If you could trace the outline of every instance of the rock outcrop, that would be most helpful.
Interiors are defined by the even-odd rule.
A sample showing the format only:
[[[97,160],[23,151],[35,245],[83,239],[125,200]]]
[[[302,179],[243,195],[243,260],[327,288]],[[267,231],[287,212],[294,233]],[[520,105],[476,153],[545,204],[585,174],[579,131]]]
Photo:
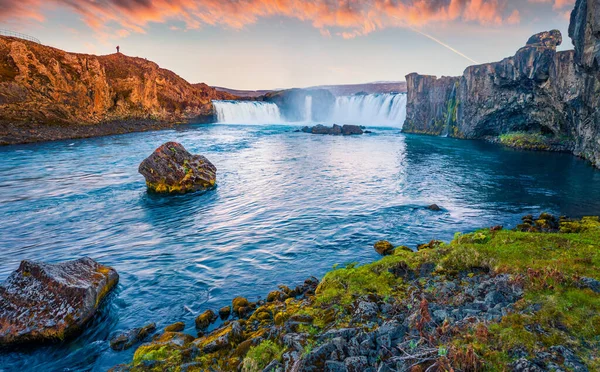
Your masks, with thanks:
[[[0,287],[0,346],[8,347],[25,344],[29,345],[47,342],[61,341],[80,332],[87,322],[93,317],[101,302],[118,281],[118,274],[114,269],[101,265],[89,258],[83,258],[73,261],[56,264],[49,264],[23,261],[20,266]]]
[[[214,187],[216,180],[216,175],[217,169],[206,157],[199,155],[191,155],[181,144],[174,142],[169,142],[162,145],[158,148],[146,159],[139,165],[139,173],[145,177],[148,189],[154,192],[161,193],[185,193],[208,189]]]
[[[570,34],[576,50],[557,52],[556,47],[562,43],[562,35],[556,30],[540,33],[531,37],[523,48],[512,57],[497,62],[467,67],[462,77],[438,77],[413,74],[407,76],[408,93],[407,118],[404,128],[405,132],[447,136],[461,138],[496,138],[500,135],[515,132],[524,132],[546,136],[551,144],[561,143],[546,147],[553,149],[567,150],[600,166],[600,114],[597,109],[600,102],[600,89],[598,61],[600,57],[600,16],[598,12],[599,5],[597,0],[578,0],[571,17]]]
[[[167,124],[191,120],[198,121],[213,120],[212,99],[230,99],[235,97],[227,93],[218,91],[204,84],[192,85],[171,71],[160,68],[157,64],[142,58],[129,57],[120,53],[103,56],[70,53],[57,49],[10,37],[0,37],[0,143],[6,144],[101,134],[117,133],[130,130],[140,130],[156,127],[155,123]],[[138,124],[121,126],[110,124],[118,121]],[[61,129],[57,134],[55,128]]]
[[[328,127],[320,124],[313,127],[309,127],[307,126],[302,128],[301,131],[305,133],[315,134],[330,135],[361,135],[365,133],[361,127],[356,125],[346,125],[340,126],[335,123],[332,127]]]

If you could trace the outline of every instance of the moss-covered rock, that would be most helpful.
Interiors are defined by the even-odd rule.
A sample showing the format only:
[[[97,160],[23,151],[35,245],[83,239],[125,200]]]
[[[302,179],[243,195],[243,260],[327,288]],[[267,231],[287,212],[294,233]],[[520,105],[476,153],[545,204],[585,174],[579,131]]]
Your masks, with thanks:
[[[396,249],[393,254],[365,266],[351,265],[333,270],[326,275],[313,293],[308,285],[295,297],[264,303],[247,319],[229,323],[190,344],[177,345],[157,341],[139,348],[131,367],[135,370],[177,370],[185,362],[200,370],[260,370],[266,366],[291,370],[293,365],[316,371],[335,368],[346,370],[366,365],[385,370],[413,367],[419,369],[505,371],[534,363],[545,369],[600,371],[600,362],[597,358],[600,340],[600,218],[585,218],[580,220],[556,219],[546,214],[536,218],[528,216],[523,220],[535,226],[537,220],[558,221],[561,229],[527,232],[488,228],[468,234],[457,234],[451,243],[435,241],[417,252]],[[237,300],[234,305],[252,307],[247,301]]]
[[[204,331],[213,323],[217,320],[217,315],[211,310],[206,310],[205,312],[198,316],[195,320],[196,329],[200,331]]]
[[[377,253],[383,256],[385,256],[389,255],[393,253],[394,248],[393,244],[388,241],[379,241],[374,244],[374,248]]]
[[[202,190],[206,190],[215,186],[217,169],[208,159],[203,156],[190,154],[181,144],[174,142],[169,142],[162,145],[140,164],[139,171],[145,178],[148,189],[154,192],[180,194]]]

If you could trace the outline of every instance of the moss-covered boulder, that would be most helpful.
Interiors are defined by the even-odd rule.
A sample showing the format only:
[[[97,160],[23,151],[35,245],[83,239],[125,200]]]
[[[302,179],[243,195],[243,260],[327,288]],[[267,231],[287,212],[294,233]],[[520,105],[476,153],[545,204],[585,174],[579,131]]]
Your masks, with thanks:
[[[215,186],[217,169],[206,157],[189,153],[181,144],[174,142],[169,142],[162,145],[154,151],[155,152],[142,162],[139,167],[139,173],[145,177],[148,189],[153,192],[179,194],[209,189]]]
[[[196,329],[200,331],[205,331],[211,324],[217,320],[217,315],[211,310],[207,310],[202,314],[198,316],[195,320]]]
[[[393,244],[388,241],[379,241],[374,244],[374,248],[377,253],[383,256],[391,255],[393,253],[394,249],[394,248]]]
[[[117,283],[119,276],[114,269],[100,264],[89,258],[82,258],[77,260],[56,264],[49,264],[24,261],[19,266],[0,287],[0,346],[12,346],[20,344],[35,344],[64,340],[80,332],[96,312],[101,302]]]

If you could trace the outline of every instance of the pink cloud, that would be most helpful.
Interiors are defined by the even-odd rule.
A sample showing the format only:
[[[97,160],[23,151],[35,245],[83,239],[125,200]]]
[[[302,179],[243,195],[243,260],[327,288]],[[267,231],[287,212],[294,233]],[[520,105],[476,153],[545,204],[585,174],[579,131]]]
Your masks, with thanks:
[[[218,26],[237,29],[256,23],[260,19],[277,16],[289,17],[310,23],[324,35],[335,34],[345,38],[351,38],[389,27],[417,27],[432,23],[461,21],[493,26],[518,23],[520,19],[518,10],[509,8],[506,0],[374,0],[370,1],[360,0],[147,0],[98,0],[92,1],[70,0],[0,0],[0,19],[33,18],[43,22],[42,4],[65,8],[79,15],[86,24],[100,34],[112,37],[124,37],[132,33],[144,33],[150,23],[183,22],[187,29],[196,29],[205,25]],[[572,0],[556,0],[557,3],[564,3]]]

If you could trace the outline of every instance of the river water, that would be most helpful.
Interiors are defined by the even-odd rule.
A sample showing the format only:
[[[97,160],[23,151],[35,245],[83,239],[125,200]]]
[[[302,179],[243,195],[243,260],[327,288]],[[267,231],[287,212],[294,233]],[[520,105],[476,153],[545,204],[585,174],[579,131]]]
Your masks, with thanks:
[[[450,240],[455,232],[501,224],[513,228],[523,215],[544,212],[574,216],[600,214],[600,173],[584,162],[566,154],[513,151],[482,142],[400,134],[399,129],[373,128],[374,134],[352,137],[319,136],[293,132],[291,126],[193,125],[174,130],[0,148],[0,242],[0,280],[4,280],[24,259],[58,262],[88,256],[117,270],[121,277],[119,285],[84,334],[74,341],[41,349],[0,354],[0,370],[101,371],[131,360],[133,350],[116,353],[107,346],[110,334],[156,321],[159,328],[177,321],[184,321],[193,335],[193,316],[210,308],[216,310],[240,294],[254,300],[283,284],[294,286],[313,274],[320,277],[335,264],[370,262],[378,258],[371,245],[380,238],[411,246],[434,239]],[[140,162],[162,143],[172,140],[180,142],[191,152],[206,155],[218,168],[218,187],[208,193],[166,197],[147,194],[143,177],[136,172]],[[434,202],[444,209],[440,214],[424,209]]]

